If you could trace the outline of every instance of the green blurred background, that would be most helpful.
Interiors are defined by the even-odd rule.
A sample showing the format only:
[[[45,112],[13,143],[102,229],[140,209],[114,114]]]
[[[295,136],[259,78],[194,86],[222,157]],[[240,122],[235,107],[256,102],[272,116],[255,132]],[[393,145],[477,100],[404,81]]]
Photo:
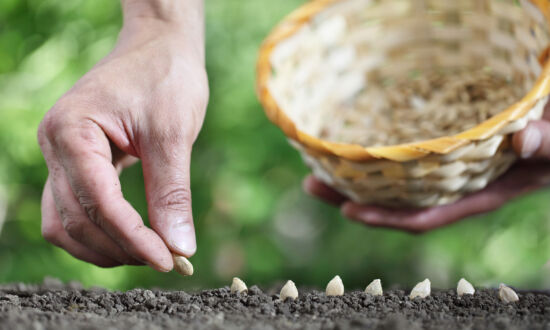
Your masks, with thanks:
[[[6,220],[0,236],[0,283],[19,281],[40,283],[45,276],[81,281],[85,286],[98,285],[113,289],[127,289],[139,286],[197,289],[228,285],[232,276],[240,276],[249,284],[266,285],[291,278],[299,285],[323,287],[332,276],[340,273],[347,287],[360,288],[378,276],[386,285],[409,286],[428,276],[436,287],[452,287],[463,275],[478,285],[494,285],[502,281],[517,286],[537,288],[550,286],[550,272],[542,268],[550,257],[550,192],[543,191],[521,198],[498,211],[420,236],[362,226],[343,219],[338,211],[303,194],[300,181],[307,172],[298,155],[287,143],[282,133],[266,119],[254,93],[254,74],[257,51],[262,39],[283,16],[305,1],[301,0],[207,0],[207,63],[211,88],[211,99],[204,128],[195,146],[192,163],[192,189],[198,241],[198,253],[192,258],[196,271],[193,277],[184,279],[175,274],[161,274],[144,267],[125,267],[102,269],[74,259],[65,252],[46,243],[40,235],[40,195],[47,171],[36,142],[36,128],[43,115],[70,86],[97,61],[109,52],[115,41],[121,24],[119,2],[111,0],[1,0],[0,5],[0,222]],[[146,214],[141,168],[137,165],[122,174],[124,194],[145,218]]]

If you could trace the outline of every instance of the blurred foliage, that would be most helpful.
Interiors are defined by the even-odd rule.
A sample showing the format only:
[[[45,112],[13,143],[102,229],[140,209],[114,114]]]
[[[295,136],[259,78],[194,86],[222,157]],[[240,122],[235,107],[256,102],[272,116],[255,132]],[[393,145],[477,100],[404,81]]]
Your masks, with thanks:
[[[101,269],[74,259],[65,252],[46,243],[40,236],[40,194],[48,173],[36,142],[36,129],[43,115],[69,87],[113,46],[121,23],[119,2],[111,0],[1,0],[0,5],[0,183],[0,198],[6,196],[8,204],[6,223],[0,237],[0,283],[13,281],[40,282],[45,275],[116,289],[137,287],[207,288],[228,284],[231,276],[239,275],[249,283],[265,285],[290,278],[300,285],[323,287],[332,276],[339,273],[348,287],[362,287],[375,277],[381,278],[386,286],[394,285],[407,286],[429,276],[438,287],[452,287],[462,275],[479,285],[494,285],[500,281],[519,286],[538,287],[550,285],[550,274],[541,268],[550,257],[550,192],[543,191],[521,198],[498,211],[421,236],[415,236],[387,230],[367,228],[343,219],[338,211],[307,196],[301,190],[301,179],[307,172],[298,155],[287,143],[282,133],[267,120],[254,94],[255,61],[261,40],[282,17],[305,1],[301,0],[206,0],[207,24],[207,63],[211,87],[211,100],[204,128],[194,149],[192,168],[193,205],[198,237],[198,252],[192,260],[196,268],[195,277],[183,279],[174,274],[160,274],[144,267],[121,267],[114,269]],[[146,211],[141,170],[138,164],[121,175],[125,196],[145,218]]]

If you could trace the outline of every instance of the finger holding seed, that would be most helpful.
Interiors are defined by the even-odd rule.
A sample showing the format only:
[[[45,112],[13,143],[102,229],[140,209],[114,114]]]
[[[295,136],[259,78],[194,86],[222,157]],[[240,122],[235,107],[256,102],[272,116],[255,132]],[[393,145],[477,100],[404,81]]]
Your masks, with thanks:
[[[329,296],[342,296],[344,293],[344,286],[342,281],[340,277],[337,275],[327,284],[326,291],[326,295]]]

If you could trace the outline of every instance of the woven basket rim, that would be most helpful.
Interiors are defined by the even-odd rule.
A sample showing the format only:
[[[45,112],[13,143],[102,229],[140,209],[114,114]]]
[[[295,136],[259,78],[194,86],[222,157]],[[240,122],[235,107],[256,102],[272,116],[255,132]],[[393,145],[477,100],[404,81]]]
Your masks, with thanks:
[[[412,143],[374,147],[367,147],[357,144],[326,141],[308,134],[298,129],[292,121],[278,105],[269,90],[268,85],[272,72],[270,58],[273,50],[278,43],[290,37],[295,33],[315,15],[330,5],[343,0],[312,0],[292,12],[277,25],[264,40],[260,49],[257,63],[256,92],[268,118],[281,129],[287,137],[301,143],[310,150],[335,156],[354,161],[362,162],[377,159],[386,159],[401,162],[422,158],[431,154],[445,155],[463,146],[473,142],[487,139],[497,134],[499,130],[511,122],[525,116],[534,105],[542,98],[550,94],[550,63],[547,59],[549,54],[548,48],[539,55],[539,61],[542,66],[542,71],[531,90],[520,100],[503,111],[470,129],[455,135],[436,138]],[[550,24],[550,1],[544,0],[529,0],[543,13],[548,24]]]

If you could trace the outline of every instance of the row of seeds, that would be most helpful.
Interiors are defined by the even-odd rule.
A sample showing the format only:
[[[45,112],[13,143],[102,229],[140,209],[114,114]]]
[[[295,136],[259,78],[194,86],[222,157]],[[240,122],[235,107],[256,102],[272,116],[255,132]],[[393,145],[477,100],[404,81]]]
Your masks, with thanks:
[[[431,283],[429,279],[425,280],[416,284],[409,294],[410,299],[420,298],[421,299],[428,297],[431,293]],[[327,285],[325,292],[326,296],[342,296],[344,293],[344,286],[340,276],[335,276]],[[298,298],[298,291],[294,282],[289,279],[280,291],[280,299],[282,300]],[[515,302],[520,299],[514,290],[504,284],[500,284],[499,289],[499,296],[502,301],[506,303]],[[475,289],[471,283],[463,278],[457,283],[457,296],[475,295]],[[380,279],[375,279],[365,288],[365,293],[375,296],[379,296],[383,295],[382,283]],[[234,277],[231,287],[231,293],[244,293],[248,290],[246,285],[240,278]]]

